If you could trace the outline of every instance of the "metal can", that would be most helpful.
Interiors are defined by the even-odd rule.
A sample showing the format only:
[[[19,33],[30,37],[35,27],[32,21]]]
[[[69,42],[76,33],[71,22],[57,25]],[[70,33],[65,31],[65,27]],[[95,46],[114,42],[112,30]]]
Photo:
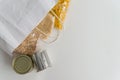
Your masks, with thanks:
[[[22,54],[18,54],[20,55],[14,56],[12,63],[13,69],[14,69],[16,73],[23,74],[25,74],[29,72],[33,69],[34,66],[32,58],[28,55]]]

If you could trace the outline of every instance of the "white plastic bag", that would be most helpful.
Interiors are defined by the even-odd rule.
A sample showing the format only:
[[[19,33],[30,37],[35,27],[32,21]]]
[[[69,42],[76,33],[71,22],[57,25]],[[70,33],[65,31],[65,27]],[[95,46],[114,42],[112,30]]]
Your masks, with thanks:
[[[12,55],[12,51],[19,45],[32,30],[33,29],[36,27],[47,14],[51,8],[55,5],[55,1],[53,0],[0,0],[0,48],[1,48],[5,51],[10,55]]]

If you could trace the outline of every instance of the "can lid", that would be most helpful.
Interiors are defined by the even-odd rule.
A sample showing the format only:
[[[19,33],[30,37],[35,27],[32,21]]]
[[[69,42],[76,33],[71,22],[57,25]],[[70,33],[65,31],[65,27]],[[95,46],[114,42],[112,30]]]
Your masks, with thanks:
[[[14,58],[12,64],[13,68],[15,71],[16,72],[20,74],[24,74],[29,72],[33,67],[33,62],[30,56],[26,55],[25,55],[21,54],[23,55],[18,55],[15,57]]]

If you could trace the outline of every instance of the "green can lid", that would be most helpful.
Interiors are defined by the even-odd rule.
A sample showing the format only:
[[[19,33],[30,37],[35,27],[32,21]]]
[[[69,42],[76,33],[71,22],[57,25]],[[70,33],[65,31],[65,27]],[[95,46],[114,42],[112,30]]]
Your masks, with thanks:
[[[14,57],[12,64],[13,68],[15,71],[16,72],[20,74],[25,74],[29,72],[29,70],[30,72],[33,67],[33,62],[30,56],[26,55],[18,55]]]

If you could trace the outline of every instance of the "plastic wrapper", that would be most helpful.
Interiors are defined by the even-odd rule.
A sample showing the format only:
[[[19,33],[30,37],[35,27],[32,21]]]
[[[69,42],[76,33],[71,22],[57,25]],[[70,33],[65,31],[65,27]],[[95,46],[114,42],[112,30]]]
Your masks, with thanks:
[[[69,6],[70,0],[58,0],[57,4],[55,5],[51,11],[51,12],[55,17],[55,28],[59,29],[60,30],[64,29],[63,28],[63,24],[66,16],[67,11]]]

